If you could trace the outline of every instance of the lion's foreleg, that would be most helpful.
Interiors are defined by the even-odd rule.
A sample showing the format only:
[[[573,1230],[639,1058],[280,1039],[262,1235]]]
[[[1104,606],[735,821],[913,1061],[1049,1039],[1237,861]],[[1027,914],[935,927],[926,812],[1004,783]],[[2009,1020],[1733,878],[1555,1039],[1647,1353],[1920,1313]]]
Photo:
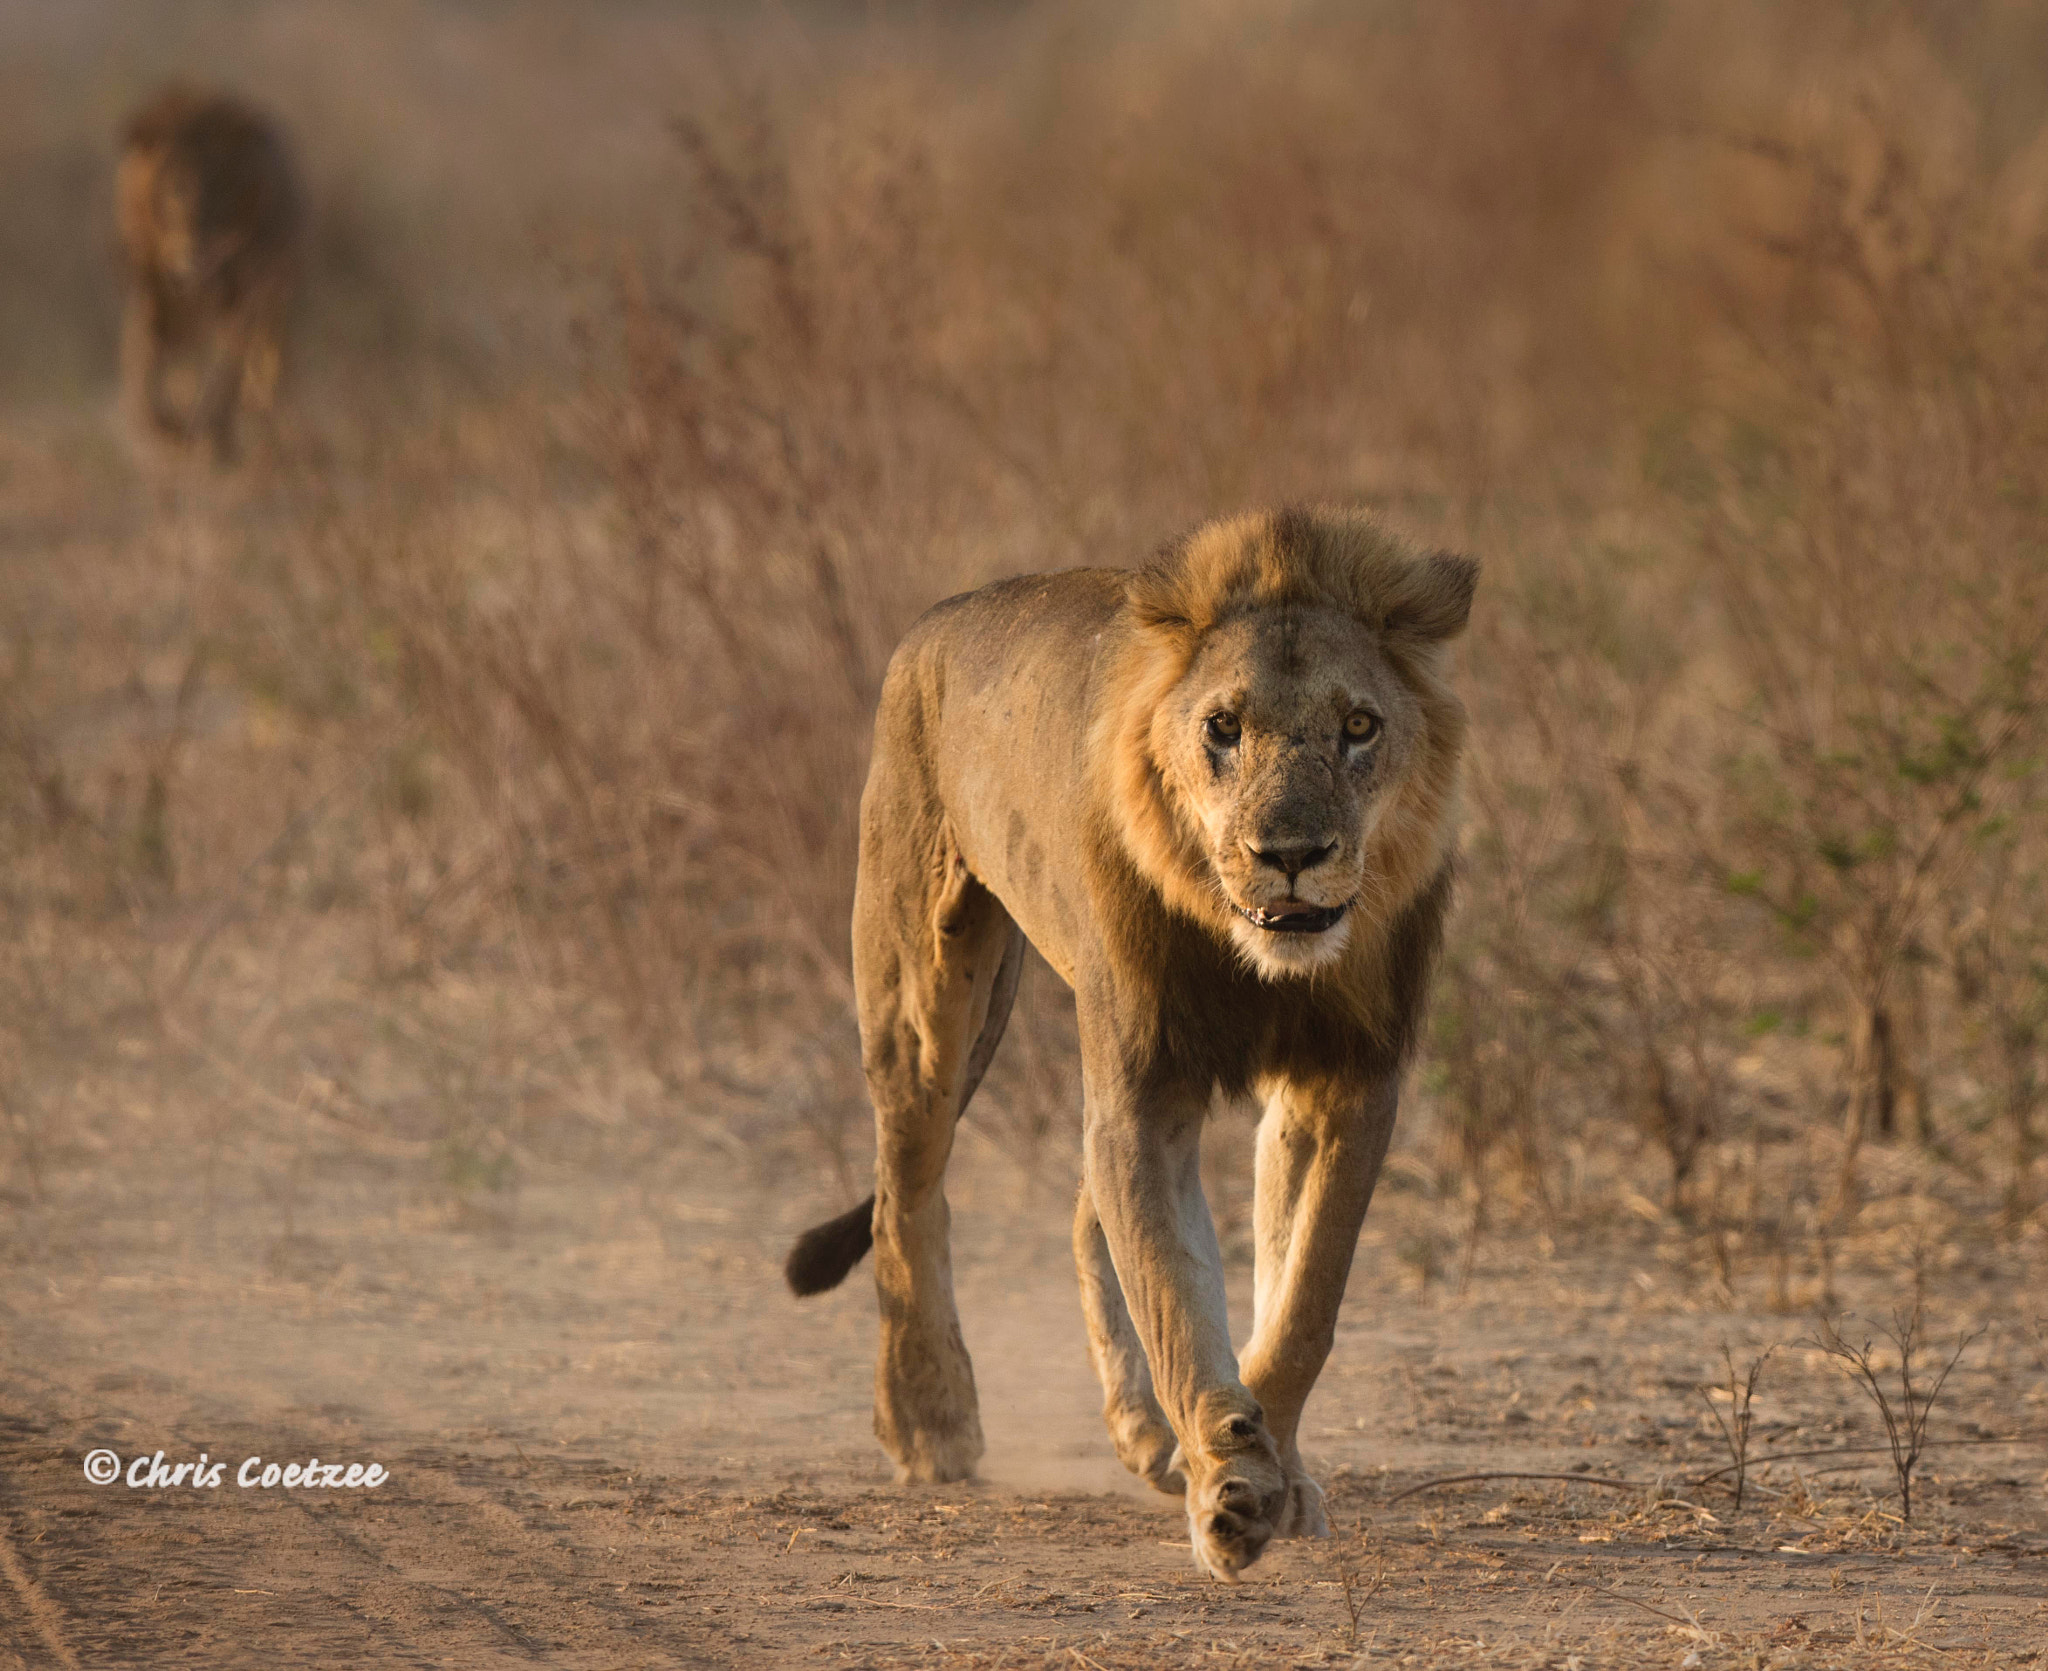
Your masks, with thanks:
[[[123,316],[120,354],[124,402],[135,425],[162,435],[178,434],[182,427],[163,399],[163,325],[159,305],[149,285],[138,277],[130,291]]]
[[[1357,1087],[1280,1085],[1272,1090],[1259,1128],[1254,1205],[1256,1252],[1254,1329],[1242,1361],[1245,1382],[1259,1398],[1290,1479],[1290,1498],[1282,1534],[1322,1535],[1327,1531],[1319,1488],[1303,1469],[1297,1442],[1302,1412],[1329,1352],[1358,1237],[1393,1127],[1396,1086],[1392,1079],[1361,1092]]]
[[[250,319],[242,345],[239,396],[245,410],[266,414],[273,407],[282,374],[286,295],[279,283],[272,283],[250,302]]]
[[[1187,1095],[1168,1107],[1142,1107],[1120,1087],[1091,1084],[1083,1161],[1105,1241],[1133,1323],[1145,1350],[1155,1394],[1179,1441],[1191,1541],[1199,1566],[1229,1581],[1261,1554],[1287,1501],[1287,1480],[1257,1401],[1240,1380],[1228,1335],[1221,1254],[1199,1180],[1199,1134],[1207,1099]]]
[[[205,347],[200,386],[193,414],[193,430],[208,437],[216,464],[232,464],[238,455],[237,420],[249,343],[250,321],[239,311],[214,322]]]
[[[240,351],[239,399],[242,410],[265,415],[273,410],[284,367],[284,341],[288,310],[296,276],[295,267],[282,264],[266,276],[245,304],[247,319]]]
[[[1173,1463],[1177,1440],[1155,1396],[1144,1347],[1131,1318],[1107,1244],[1088,1180],[1084,1178],[1079,1193],[1073,1232],[1073,1244],[1092,1361],[1104,1390],[1104,1416],[1118,1454],[1127,1468],[1162,1491],[1177,1495],[1186,1483]]]

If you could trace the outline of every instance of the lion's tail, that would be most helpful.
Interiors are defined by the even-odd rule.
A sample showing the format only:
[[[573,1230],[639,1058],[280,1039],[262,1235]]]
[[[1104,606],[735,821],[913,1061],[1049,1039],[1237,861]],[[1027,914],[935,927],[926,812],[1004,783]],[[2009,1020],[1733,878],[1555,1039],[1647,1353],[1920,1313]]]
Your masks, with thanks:
[[[785,1264],[785,1277],[792,1292],[800,1297],[825,1292],[838,1286],[871,1248],[873,1240],[872,1218],[875,1200],[872,1195],[850,1211],[804,1232],[793,1245]]]

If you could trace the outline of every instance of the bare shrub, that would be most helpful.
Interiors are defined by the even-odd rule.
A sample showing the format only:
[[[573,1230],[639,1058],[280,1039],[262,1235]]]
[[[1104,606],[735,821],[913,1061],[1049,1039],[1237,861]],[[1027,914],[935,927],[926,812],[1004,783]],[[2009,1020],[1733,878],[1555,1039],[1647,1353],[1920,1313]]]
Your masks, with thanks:
[[[1746,1491],[1753,1401],[1757,1384],[1764,1366],[1776,1350],[1775,1345],[1752,1359],[1746,1372],[1738,1375],[1730,1346],[1724,1343],[1723,1354],[1729,1410],[1725,1416],[1712,1396],[1721,1387],[1702,1385],[1700,1389],[1702,1399],[1722,1433],[1730,1455],[1734,1482],[1733,1487],[1734,1507],[1739,1513]]]
[[[1525,320],[1624,361],[1637,350],[1573,311],[1554,266],[1567,242],[1633,202],[1627,162],[1668,61],[1618,68],[1619,10],[1587,4],[1523,23],[1513,50],[1559,71],[1540,90],[1456,8],[1430,26],[1473,49],[1428,95],[1450,109],[1504,97],[1495,133],[1541,133],[1584,166],[1581,192],[1495,195],[1485,169],[1520,170],[1512,142],[1422,158],[1401,134],[1410,89],[1340,138],[1298,54],[1358,51],[1371,32],[1329,21],[1230,61],[1233,107],[1267,114],[1256,154],[1202,119],[1223,74],[1213,40],[1145,54],[1106,28],[1099,71],[1054,53],[1011,90],[1064,112],[1028,165],[912,52],[846,81],[764,82],[675,124],[682,182],[675,232],[629,257],[593,323],[592,455],[629,557],[579,599],[594,641],[658,692],[679,658],[719,703],[671,705],[658,748],[610,736],[614,695],[556,714],[569,678],[560,651],[506,640],[493,673],[543,756],[611,758],[587,777],[689,784],[690,859],[585,793],[562,807],[586,878],[633,863],[596,897],[647,901],[596,919],[630,993],[673,992],[695,1028],[747,979],[756,1038],[840,995],[797,1101],[829,1124],[859,1103],[845,1058],[843,922],[866,711],[888,645],[924,601],[1006,569],[1129,558],[1194,513],[1378,476],[1409,489],[1400,513],[1494,556],[1489,617],[1473,634],[1476,728],[1466,906],[1448,958],[1433,1072],[1450,1169],[1472,1193],[1468,1266],[1505,1158],[1539,1210],[1555,1211],[1545,1148],[1570,1126],[1623,1113],[1664,1165],[1673,1210],[1726,1216],[1701,1196],[1700,1156],[1745,1129],[1731,1069],[1761,1008],[1839,1015],[1849,1087],[1836,1199],[1847,1201],[1860,1143],[1898,1108],[1932,1131],[1925,945],[2036,726],[2039,602],[2022,558],[2034,528],[2024,397],[2037,368],[2017,326],[2042,304],[1998,241],[1992,196],[1953,161],[1937,119],[1895,108],[1817,128],[1787,113],[1703,118],[1684,144],[1764,170],[1776,223],[1760,245],[1744,226],[1707,224],[1693,382],[1647,386],[1690,404],[1638,436],[1647,477],[1602,518],[1573,501],[1623,484],[1594,472],[1536,503],[1432,504],[1410,484],[1506,469],[1530,444],[1511,414],[1539,391],[1553,440],[1613,422],[1546,351],[1503,352]],[[653,939],[711,887],[729,898],[682,966]],[[1484,253],[1445,230],[1444,202],[1464,203],[1489,229]],[[1144,119],[1100,98],[1131,78],[1158,91]],[[763,756],[794,766],[807,791],[794,800],[754,767]],[[1388,255],[1403,240],[1431,251],[1431,284]],[[1436,345],[1427,369],[1401,362],[1416,339]],[[1450,331],[1444,297],[1484,326]],[[1609,92],[1597,115],[1566,95]],[[1618,233],[1602,259],[1636,259]]]
[[[1387,1578],[1387,1563],[1384,1553],[1375,1553],[1369,1533],[1360,1528],[1356,1551],[1347,1539],[1332,1550],[1328,1563],[1335,1568],[1345,1614],[1343,1646],[1347,1652],[1358,1652],[1360,1627],[1370,1606],[1385,1586]],[[1370,1582],[1365,1577],[1365,1564],[1370,1557],[1375,1561]]]
[[[2015,1234],[2037,1213],[2043,1058],[2043,419],[2041,73],[2001,49],[2032,14],[1583,0],[1515,9],[1459,0],[1425,8],[988,8],[757,24],[591,13],[555,63],[489,8],[443,22],[489,72],[461,90],[409,82],[407,43],[339,12],[299,27],[357,50],[290,53],[226,25],[304,128],[314,236],[303,399],[234,495],[132,498],[118,463],[85,466],[11,422],[0,455],[22,529],[81,531],[14,569],[0,598],[1,1094],[24,1173],[50,1177],[67,1075],[141,1014],[202,1066],[244,1059],[225,974],[244,949],[346,943],[363,1014],[467,981],[534,1000],[576,1075],[618,1057],[730,1155],[795,1132],[848,1179],[864,1159],[845,935],[871,699],[893,643],[930,602],[1006,572],[1132,561],[1201,515],[1290,499],[1351,498],[1488,565],[1459,678],[1475,717],[1458,913],[1407,1125],[1468,1211],[1465,1258],[1503,1222],[1669,1214],[1706,1238],[1724,1286],[1753,1236],[1790,1307],[1799,1272],[1847,1272],[1862,1144],[1894,1123],[1927,1141],[1882,1170],[1966,1192],[1992,1156]],[[104,174],[103,97],[20,77],[0,159],[17,205],[0,306],[41,360],[114,369],[111,306],[50,305],[80,270],[74,189],[34,172],[43,153]],[[980,1129],[1029,1167],[1059,1156],[1079,1117],[1066,999],[1034,975],[978,1108]],[[263,1118],[294,1106],[289,1027],[265,1023],[275,1072]],[[76,313],[105,317],[76,352],[42,340]]]
[[[1383,399],[1389,378],[1441,392],[1434,370],[1390,367],[1381,317],[1425,322],[1444,302],[1390,238],[1443,236],[1432,194],[1449,184],[1532,251],[1564,248],[1583,208],[1570,197],[1495,190],[1490,169],[1525,166],[1511,143],[1457,164],[1415,153],[1391,113],[1333,145],[1365,105],[1341,81],[1300,86],[1301,54],[1321,44],[1380,77],[1369,28],[1332,18],[1283,43],[1193,37],[1165,56],[1103,22],[1088,31],[1104,71],[1071,42],[1011,73],[1005,96],[1063,117],[1028,149],[971,114],[954,40],[883,31],[828,76],[738,50],[677,117],[669,224],[630,241],[582,321],[588,377],[574,427],[513,443],[532,455],[508,483],[437,505],[465,465],[445,453],[385,469],[383,503],[350,503],[309,480],[315,554],[293,609],[337,644],[343,683],[374,688],[405,777],[445,776],[494,834],[484,882],[566,975],[605,983],[638,1045],[678,1086],[795,1112],[846,1170],[846,1119],[860,1104],[843,937],[869,710],[888,650],[918,608],[1010,569],[1135,559],[1182,525],[1215,509],[1353,489],[1365,436],[1406,449],[1418,418]],[[1061,1125],[1049,1077],[1071,1064],[1054,1004],[1041,1037],[1031,1004],[1018,1019],[1026,1071],[991,1083],[991,1112],[1026,1149]],[[1618,164],[1628,123],[1575,129],[1567,92],[1527,78],[1490,47],[1484,84],[1441,89],[1476,108],[1498,93],[1600,168]],[[1518,32],[1521,49],[1554,57],[1563,80],[1603,77],[1624,8],[1593,4]],[[1261,116],[1256,147],[1204,117],[1222,87]],[[1489,286],[1494,255],[1477,238],[1441,253],[1472,285]],[[1134,130],[1120,87],[1146,80],[1164,95]],[[1487,307],[1507,333],[1526,303],[1495,284]],[[1433,434],[1466,433],[1467,418],[1438,410],[1421,422]],[[1483,37],[1477,12],[1443,26],[1458,41]],[[1534,1084],[1515,1092],[1533,1139]]]
[[[2002,873],[1998,840],[2031,799],[2042,730],[2048,603],[2038,559],[2044,498],[2034,405],[2042,338],[2019,323],[2048,316],[2039,270],[2013,235],[2008,190],[1969,162],[1952,103],[1917,59],[1885,93],[1855,94],[1867,60],[1808,106],[1728,105],[1659,138],[1708,177],[1740,167],[1756,220],[1690,224],[1693,366],[1674,407],[1639,430],[1644,493],[1598,518],[1570,507],[1508,519],[1473,643],[1477,680],[1466,913],[1452,945],[1453,1047],[1474,1059],[1442,1070],[1454,1132],[1471,1126],[1485,1038],[1530,1001],[1547,1066],[1542,1130],[1625,1111],[1668,1167],[1670,1206],[1694,1214],[1699,1156],[1747,1121],[1731,1066],[1787,1021],[1817,1017],[1841,1038],[1843,1127],[1832,1196],[1838,1213],[1852,1201],[1860,1144],[1900,1122],[1935,1143],[1935,1077],[1954,1049],[2007,1051],[1996,1077],[2029,1110],[2036,1049],[2025,1018],[2026,977],[2006,976],[2003,1024],[1992,1018],[1980,969],[2022,970],[2042,941],[2022,911],[2009,949],[1992,952],[1967,904]],[[1962,921],[1973,924],[1959,1040],[1926,980]],[[1511,1105],[1499,1060],[1484,1073],[1497,1109]],[[2027,1116],[2002,1114],[2015,1146]],[[1646,215],[1646,239],[1670,235]]]
[[[2019,781],[2010,810],[1983,821],[1974,833],[1965,885],[1948,901],[1946,938],[1949,964],[1962,1021],[1964,1047],[1991,1068],[1987,1097],[2006,1144],[2005,1216],[2009,1225],[2020,1226],[2040,1203],[2033,1171],[2043,1145],[2038,1116],[2048,1097],[2048,879],[2042,872],[2043,855],[2027,836],[2043,821],[2041,769],[2032,761],[2008,774]]]
[[[1829,962],[1846,1003],[1848,1105],[1839,1193],[1846,1199],[1862,1138],[1890,1130],[1902,1101],[1927,1135],[1919,944],[1963,880],[1974,837],[2012,801],[2011,767],[2035,741],[2048,683],[2048,596],[2035,558],[2043,463],[2027,416],[2046,363],[2020,324],[2048,307],[2038,274],[2014,260],[1990,198],[1944,177],[1936,160],[1893,126],[1882,131],[1874,184],[1858,180],[1852,131],[1764,149],[1798,180],[1802,210],[1795,231],[1774,246],[1791,270],[1785,356],[1742,415],[1723,428],[1714,488],[1700,519],[1708,582],[1727,619],[1745,726],[1724,755],[1719,861],[1730,890],[1760,900],[1783,929]]]
[[[1487,709],[1469,780],[1485,834],[1474,853],[1486,863],[1475,887],[1502,890],[1468,916],[1536,998],[1543,1024],[1556,1030],[1544,1053],[1557,1072],[1629,1119],[1668,1166],[1667,1202],[1676,1212],[1694,1212],[1696,1163],[1727,1124],[1726,1048],[1751,985],[1739,971],[1740,936],[1702,888],[1702,869],[1685,833],[1685,812],[1663,760],[1686,752],[1696,725],[1683,706],[1683,677],[1697,649],[1675,612],[1668,578],[1637,572],[1613,545],[1592,552],[1582,537],[1553,533],[1543,542],[1544,563],[1504,575],[1500,617],[1486,625]]]
[[[1929,1384],[1923,1369],[1917,1385],[1915,1356],[1924,1351],[1923,1310],[1917,1298],[1909,1313],[1895,1309],[1890,1326],[1878,1325],[1878,1331],[1897,1351],[1896,1376],[1899,1394],[1895,1404],[1886,1383],[1886,1367],[1873,1353],[1874,1341],[1867,1337],[1859,1343],[1843,1335],[1837,1322],[1823,1318],[1814,1345],[1839,1363],[1877,1410],[1884,1428],[1900,1496],[1902,1517],[1910,1523],[1912,1516],[1912,1473],[1926,1445],[1925,1426],[1954,1367],[1981,1330],[1959,1335],[1954,1348]]]

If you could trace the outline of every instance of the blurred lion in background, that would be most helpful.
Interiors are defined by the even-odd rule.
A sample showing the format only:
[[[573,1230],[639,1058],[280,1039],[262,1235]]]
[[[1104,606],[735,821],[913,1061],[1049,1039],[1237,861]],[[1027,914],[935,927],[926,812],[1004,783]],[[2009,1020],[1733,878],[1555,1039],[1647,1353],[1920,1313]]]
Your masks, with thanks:
[[[284,318],[299,277],[304,203],[289,145],[273,120],[233,99],[173,88],[160,94],[132,117],[125,127],[116,180],[116,218],[129,284],[122,344],[123,390],[138,422],[156,434],[178,442],[206,441],[217,463],[230,463],[238,453],[238,417],[241,409],[268,410],[281,372]]]

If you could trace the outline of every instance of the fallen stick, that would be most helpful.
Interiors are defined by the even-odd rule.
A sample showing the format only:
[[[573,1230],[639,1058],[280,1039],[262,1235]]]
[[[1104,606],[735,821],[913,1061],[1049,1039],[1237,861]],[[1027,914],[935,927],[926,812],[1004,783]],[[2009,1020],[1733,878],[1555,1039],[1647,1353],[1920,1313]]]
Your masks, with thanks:
[[[1774,1453],[1750,1458],[1747,1466],[1755,1468],[1766,1462],[1804,1460],[1837,1456],[1866,1455],[1886,1456],[1889,1448],[1884,1445],[1847,1445],[1816,1449]],[[1924,1448],[1994,1445],[2016,1445],[2041,1442],[2046,1435],[2035,1433],[2008,1437],[1963,1437],[1924,1441]],[[1735,1464],[1728,1464],[1693,1479],[1690,1483],[1695,1486],[1709,1483],[1737,1470]]]
[[[1597,1486],[1619,1490],[1649,1490],[1645,1483],[1583,1474],[1507,1471],[1489,1471],[1439,1477],[1418,1483],[1386,1499],[1388,1505],[1427,1491],[1452,1485],[1497,1480],[1553,1481]],[[1821,1449],[1781,1452],[1750,1458],[1751,1468],[1772,1461],[1786,1461],[1865,1454],[1886,1455],[1885,1446],[1837,1446]],[[1926,1441],[1926,1448],[1941,1446],[2009,1445],[2038,1442],[2044,1435],[2030,1434],[2008,1437],[1973,1437]],[[1705,1485],[1737,1470],[1732,1463],[1696,1477],[1689,1482],[1692,1486]]]
[[[1617,1480],[1586,1474],[1503,1471],[1489,1471],[1448,1476],[1427,1480],[1393,1495],[1385,1501],[1388,1505],[1426,1491],[1457,1484],[1497,1480],[1520,1480],[1555,1481],[1629,1491],[1649,1490],[1649,1486],[1641,1482]]]

